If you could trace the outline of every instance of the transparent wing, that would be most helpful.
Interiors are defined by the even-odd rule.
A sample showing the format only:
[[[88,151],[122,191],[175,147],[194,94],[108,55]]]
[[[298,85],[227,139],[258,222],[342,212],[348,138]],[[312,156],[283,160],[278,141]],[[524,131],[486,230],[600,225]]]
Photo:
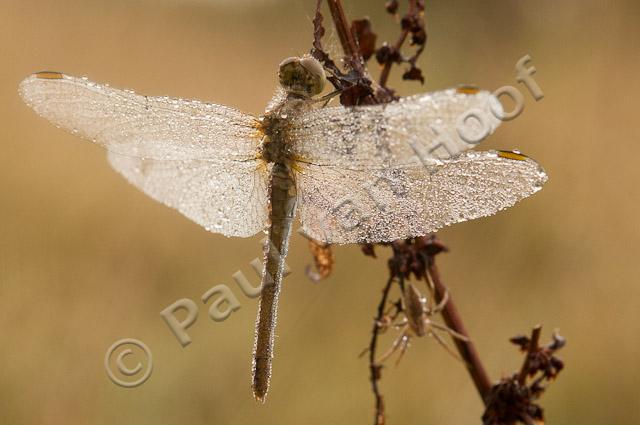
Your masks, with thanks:
[[[20,85],[20,92],[25,101],[39,114],[58,126],[98,143],[108,149],[110,164],[132,183],[153,198],[178,210],[186,216],[211,231],[229,236],[250,236],[262,230],[267,222],[267,167],[256,159],[260,135],[256,121],[253,117],[224,106],[164,97],[148,97],[54,72],[41,72],[26,78]]]
[[[502,114],[501,104],[490,92],[474,90],[450,89],[443,91],[407,97],[391,103],[376,105],[352,107],[336,107],[317,109],[292,117],[289,135],[292,140],[291,155],[295,160],[321,165],[331,165],[348,167],[353,169],[402,166],[421,163],[429,164],[435,159],[447,159],[473,147],[496,129],[500,122],[496,117]]]
[[[232,162],[221,163],[204,160],[153,160],[120,155],[110,152],[108,158],[112,167],[124,176],[128,181],[154,199],[176,209],[189,218],[209,231],[229,236],[249,237],[266,228],[268,208],[267,202],[268,174],[268,166],[258,161]]]
[[[204,159],[215,159],[219,161],[255,159],[260,136],[255,118],[228,107],[196,101],[159,97],[149,97],[91,82],[85,79],[54,72],[41,72],[30,76],[20,83],[20,93],[25,101],[39,114],[55,125],[98,143],[115,153],[144,158],[181,160]]]
[[[447,225],[490,215],[508,207],[540,190],[547,178],[545,171],[533,160],[513,152],[468,152],[425,168],[421,165],[365,170],[346,169],[339,166],[319,166],[311,164],[305,165],[296,175],[299,198],[299,210],[303,231],[314,239],[331,243],[357,243],[391,241],[396,239],[413,237],[433,232]]]

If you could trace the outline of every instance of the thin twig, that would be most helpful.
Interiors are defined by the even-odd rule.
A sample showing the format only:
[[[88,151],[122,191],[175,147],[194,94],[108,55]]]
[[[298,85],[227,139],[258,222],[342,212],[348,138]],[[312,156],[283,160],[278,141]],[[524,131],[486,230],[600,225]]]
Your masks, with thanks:
[[[384,65],[379,78],[379,84],[381,88],[386,88],[386,84],[393,64],[393,62],[386,62]],[[408,29],[403,29],[399,37],[394,46],[394,50],[399,50],[406,39],[409,33]]]
[[[393,64],[394,63],[390,61],[385,63],[381,72],[379,79],[379,84],[382,88],[386,88],[386,84]],[[394,46],[394,50],[399,52],[407,37],[410,31],[408,27],[402,30],[400,35]],[[415,13],[416,5],[416,0],[409,0],[409,14]]]
[[[534,354],[538,351],[539,347],[539,342],[542,326],[538,325],[533,328],[526,356],[521,369],[518,376],[518,382],[522,385],[526,384],[526,379],[529,372],[529,368],[531,360]]]
[[[350,65],[359,72],[363,70],[363,62],[359,52],[358,46],[352,33],[340,0],[326,0],[331,13],[340,42],[346,57],[350,60]]]
[[[454,331],[463,335],[469,339],[465,341],[457,338],[452,338],[460,355],[467,365],[467,369],[484,404],[491,390],[492,385],[488,375],[483,365],[480,360],[478,353],[464,325],[461,317],[451,295],[441,279],[434,257],[431,257],[428,268],[428,272],[434,285],[436,300],[439,303],[448,292],[449,299],[442,311],[443,318],[448,327]]]
[[[375,358],[377,350],[377,344],[380,328],[380,324],[385,315],[385,308],[394,277],[390,276],[383,290],[381,299],[377,309],[377,314],[373,324],[372,337],[369,346],[369,356],[370,378],[373,394],[374,392],[376,408],[374,425],[384,425],[385,421],[384,406],[384,401],[378,386],[382,365],[378,364]]]
[[[395,98],[394,91],[386,86],[387,84],[390,72],[394,64],[408,63],[411,66],[402,75],[402,80],[417,80],[424,84],[424,78],[421,70],[416,64],[418,59],[425,49],[427,38],[427,33],[424,25],[424,2],[421,0],[408,0],[409,6],[407,13],[401,18],[401,32],[395,44],[391,47],[386,43],[376,51],[376,58],[383,66],[378,83],[378,92],[383,92]],[[410,35],[410,45],[417,47],[413,55],[406,57],[402,53],[402,47]],[[395,14],[396,7],[387,8],[387,12]]]

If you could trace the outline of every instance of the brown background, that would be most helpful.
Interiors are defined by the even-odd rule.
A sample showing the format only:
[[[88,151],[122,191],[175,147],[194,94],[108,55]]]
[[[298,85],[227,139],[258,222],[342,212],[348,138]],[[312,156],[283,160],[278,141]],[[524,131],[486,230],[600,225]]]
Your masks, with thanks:
[[[368,342],[371,320],[386,272],[386,252],[377,261],[364,257],[357,246],[338,247],[335,274],[321,285],[309,282],[302,271],[310,259],[304,238],[294,236],[289,262],[293,271],[282,294],[273,386],[266,405],[258,406],[250,396],[249,373],[256,301],[243,298],[230,277],[240,268],[256,283],[248,262],[260,254],[259,236],[246,241],[211,234],[135,190],[108,167],[101,149],[52,127],[26,107],[17,95],[17,83],[29,73],[44,69],[58,70],[146,93],[210,100],[259,114],[274,90],[276,66],[282,58],[309,51],[313,1],[161,1],[0,0],[0,366],[0,415],[6,424],[369,424],[373,417],[366,362],[356,356]],[[442,230],[441,237],[453,250],[441,259],[441,268],[494,380],[518,368],[520,357],[507,340],[538,322],[545,324],[545,340],[556,326],[570,342],[562,354],[568,367],[542,400],[551,424],[639,424],[638,357],[640,353],[638,262],[638,155],[639,35],[637,2],[583,0],[427,2],[429,43],[421,63],[427,78],[426,86],[399,82],[397,69],[392,82],[404,95],[472,82],[491,89],[515,83],[514,63],[525,54],[531,54],[545,98],[537,104],[525,90],[526,111],[485,142],[485,148],[518,148],[542,162],[551,177],[543,191],[505,213]],[[386,369],[382,383],[391,424],[477,424],[482,405],[463,368],[428,338],[416,340],[400,365]],[[159,311],[181,297],[198,299],[208,288],[226,282],[240,298],[243,307],[222,324],[210,321],[201,302],[199,320],[189,331],[194,343],[183,350],[160,318]],[[107,379],[101,362],[108,345],[127,336],[145,341],[154,353],[155,369],[150,381],[135,390],[117,387]],[[370,16],[382,39],[395,40],[398,28],[379,2],[346,2],[350,17]]]

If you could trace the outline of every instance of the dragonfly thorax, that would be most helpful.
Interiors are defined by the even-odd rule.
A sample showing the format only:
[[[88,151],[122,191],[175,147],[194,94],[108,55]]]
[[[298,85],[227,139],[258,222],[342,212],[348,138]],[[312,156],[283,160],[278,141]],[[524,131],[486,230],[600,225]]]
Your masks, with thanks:
[[[287,129],[288,121],[286,115],[282,116],[278,113],[266,115],[262,118],[262,122],[264,135],[260,150],[260,155],[263,160],[270,163],[285,163],[287,159],[286,143],[287,137]]]
[[[260,158],[267,162],[284,164],[288,163],[288,150],[290,142],[288,135],[291,117],[305,110],[310,103],[312,97],[322,92],[324,88],[326,77],[321,63],[311,56],[291,57],[281,62],[278,73],[281,90],[277,91],[264,114],[260,119],[261,129],[264,135],[259,154]]]

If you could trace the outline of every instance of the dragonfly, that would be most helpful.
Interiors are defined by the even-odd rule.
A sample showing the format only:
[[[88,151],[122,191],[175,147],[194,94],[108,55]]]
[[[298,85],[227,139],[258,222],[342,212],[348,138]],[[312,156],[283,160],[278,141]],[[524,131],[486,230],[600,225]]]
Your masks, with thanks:
[[[537,192],[548,178],[538,162],[515,151],[470,151],[473,145],[455,136],[460,115],[469,110],[484,112],[491,134],[501,121],[492,113],[500,103],[491,93],[477,89],[450,89],[405,97],[387,104],[352,106],[328,106],[323,92],[327,80],[322,64],[309,55],[285,59],[279,66],[277,90],[263,114],[257,117],[223,105],[168,97],[150,97],[57,72],[46,71],[33,74],[20,82],[19,91],[24,101],[49,122],[106,148],[110,165],[136,187],[154,199],[172,207],[207,230],[230,237],[249,237],[263,231],[267,233],[252,362],[252,388],[255,399],[264,402],[271,378],[278,302],[294,220],[298,216],[303,233],[316,241],[335,244],[383,242],[426,235],[448,225],[494,214]]]

